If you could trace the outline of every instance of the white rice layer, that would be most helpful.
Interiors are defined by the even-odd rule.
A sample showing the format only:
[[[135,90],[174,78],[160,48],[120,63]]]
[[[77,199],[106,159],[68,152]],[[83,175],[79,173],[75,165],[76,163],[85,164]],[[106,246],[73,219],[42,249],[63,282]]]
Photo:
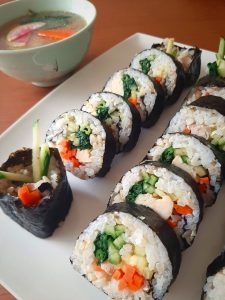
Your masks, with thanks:
[[[124,96],[124,93],[122,77],[125,74],[127,74],[134,79],[138,87],[137,96],[137,100],[139,105],[135,107],[140,111],[142,121],[145,121],[147,116],[150,114],[153,109],[157,95],[156,91],[152,82],[148,76],[143,73],[140,72],[131,68],[129,68],[127,69],[120,70],[113,74],[111,78],[109,79],[104,88],[104,91],[109,92],[115,93],[119,95]]]
[[[154,231],[153,231],[140,220],[127,213],[117,212],[112,213],[107,213],[100,216],[85,229],[76,242],[72,257],[71,257],[74,269],[87,277],[89,281],[97,287],[102,289],[113,299],[145,300],[154,298],[161,299],[166,292],[172,280],[172,266],[166,249]],[[118,281],[112,278],[106,278],[104,273],[94,271],[93,262],[95,261],[94,252],[94,242],[99,232],[103,233],[107,224],[113,225],[122,224],[126,227],[124,238],[127,243],[131,243],[144,249],[146,253],[146,257],[149,266],[149,270],[154,273],[154,278],[151,283],[153,290],[149,296],[144,290],[150,284],[146,279],[143,288],[136,292],[132,292],[126,288],[122,290],[118,290]]]
[[[204,287],[204,293],[205,291],[204,300],[223,300],[225,297],[225,267],[218,272],[214,275],[207,278],[207,281]]]
[[[145,50],[135,56],[131,63],[131,67],[135,69],[142,70],[141,68],[140,61],[153,55],[156,57],[152,62],[151,60],[151,66],[148,75],[153,78],[157,77],[161,77],[163,81],[162,82],[163,86],[164,84],[168,95],[172,95],[173,92],[176,86],[177,75],[176,70],[177,72],[177,68],[171,57],[170,57],[162,51],[153,48],[151,49]]]
[[[215,110],[201,107],[196,107],[191,105],[187,107],[182,107],[180,111],[176,113],[176,114],[172,119],[170,123],[168,128],[166,129],[166,133],[182,132],[185,129],[190,129],[191,133],[202,137],[206,139],[206,140],[210,140],[213,136],[217,136],[219,140],[219,138],[225,138],[225,117]]]
[[[190,136],[179,134],[166,134],[157,140],[154,146],[149,151],[147,155],[150,160],[160,160],[161,155],[165,149],[171,146],[176,149],[177,148],[185,148],[187,157],[188,155],[189,164],[182,163],[176,166],[181,168],[188,173],[196,180],[197,176],[195,169],[196,166],[202,166],[208,171],[210,179],[210,184],[214,189],[216,193],[219,191],[221,183],[221,165],[216,158],[212,150],[208,147],[199,141],[197,138]]]
[[[106,133],[99,120],[94,117],[90,114],[77,110],[72,110],[62,114],[53,122],[49,128],[47,133],[46,140],[51,147],[56,147],[60,150],[60,143],[62,139],[66,139],[68,134],[70,133],[69,126],[72,123],[75,127],[84,126],[90,126],[92,132],[90,135],[90,143],[92,147],[88,152],[88,158],[87,162],[83,162],[79,167],[74,167],[73,163],[70,161],[62,158],[64,164],[67,171],[69,171],[82,179],[87,179],[96,175],[100,170],[102,168],[105,149]],[[81,151],[78,153],[82,153],[82,149]]]
[[[225,87],[220,87],[214,86],[210,87],[198,86],[189,94],[185,102],[185,105],[187,105],[195,101],[199,98],[205,96],[211,95],[213,96],[217,96],[223,98],[225,101]]]
[[[110,120],[111,120],[110,124],[106,123],[110,128],[118,144],[118,148],[122,151],[123,147],[129,140],[132,130],[132,124],[133,120],[131,111],[128,104],[119,96],[112,93],[107,93],[101,92],[103,93],[98,93],[92,94],[90,98],[84,103],[82,110],[92,114],[97,118],[97,114],[96,110],[99,103],[103,100],[106,102],[106,105],[109,109],[108,113],[110,116]]]
[[[150,164],[146,164],[141,166],[137,166],[133,168],[124,175],[120,183],[117,184],[112,194],[110,199],[111,203],[125,202],[129,191],[134,184],[143,179],[143,174],[147,172],[149,174],[155,175],[159,178],[156,183],[155,188],[171,198],[176,199],[178,205],[183,206],[187,205],[193,210],[191,215],[182,216],[181,220],[177,223],[177,227],[175,228],[177,235],[185,239],[189,245],[196,235],[197,231],[197,225],[199,221],[200,213],[199,203],[197,198],[191,187],[180,177],[169,171],[165,168],[157,167]],[[162,217],[166,219],[170,216],[166,214],[167,210],[170,211],[170,209],[165,202],[159,203],[160,199],[157,199],[152,203],[148,200],[149,194],[144,194],[141,198],[137,197],[138,201],[134,203],[140,204],[151,207],[154,210]]]

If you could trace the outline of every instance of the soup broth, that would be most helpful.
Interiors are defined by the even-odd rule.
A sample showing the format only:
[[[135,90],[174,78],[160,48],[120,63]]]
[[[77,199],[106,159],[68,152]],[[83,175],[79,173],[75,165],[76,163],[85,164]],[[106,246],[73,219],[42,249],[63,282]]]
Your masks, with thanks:
[[[29,11],[27,15],[18,18],[0,27],[0,50],[11,50],[18,49],[31,48],[46,45],[63,39],[77,33],[86,25],[86,21],[80,15],[68,12],[58,11],[49,11],[37,13]]]

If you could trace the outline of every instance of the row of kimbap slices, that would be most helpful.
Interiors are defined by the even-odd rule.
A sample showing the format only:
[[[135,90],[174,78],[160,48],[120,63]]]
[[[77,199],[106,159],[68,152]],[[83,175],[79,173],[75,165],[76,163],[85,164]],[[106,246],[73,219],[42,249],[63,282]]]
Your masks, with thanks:
[[[73,197],[67,178],[65,169],[57,149],[53,148],[49,148],[47,144],[39,145],[39,126],[37,121],[33,126],[34,138],[34,144],[32,149],[28,148],[24,148],[10,154],[9,158],[0,168],[0,206],[5,214],[24,228],[38,237],[45,238],[51,235],[58,226],[60,222],[64,220],[70,208]]]
[[[87,229],[78,237],[71,259],[72,266],[96,286],[101,289],[113,299],[162,299],[179,270],[180,258],[180,252],[192,244],[196,235],[203,213],[203,206],[212,205],[215,201],[221,185],[224,160],[222,149],[208,138],[192,131],[187,125],[182,128],[177,127],[173,119],[163,136],[158,139],[141,163],[127,172],[116,186],[111,194],[106,212],[89,225]],[[223,129],[222,121],[218,119],[217,110],[209,106],[189,104],[183,107],[174,117],[179,121],[181,111],[190,107],[200,111],[194,121],[209,127],[213,124],[212,130]],[[193,111],[183,119],[190,125],[194,116]],[[146,63],[148,68],[152,64],[143,58],[142,64]],[[184,49],[178,49],[176,53],[181,53]],[[213,113],[215,118],[210,118]],[[171,247],[167,245],[171,242]]]
[[[66,170],[83,179],[92,178],[96,176],[104,176],[110,168],[114,155],[121,152],[132,150],[139,138],[141,127],[149,127],[155,124],[159,117],[166,103],[173,103],[178,99],[184,87],[185,81],[185,69],[194,76],[196,81],[199,74],[201,62],[200,56],[201,52],[196,50],[199,55],[193,54],[191,50],[182,48],[178,51],[179,47],[170,42],[170,50],[152,48],[136,55],[132,61],[129,68],[123,69],[114,73],[106,83],[102,91],[93,94],[85,102],[80,110],[72,110],[62,114],[51,123],[46,135],[46,140],[51,147],[57,147],[64,163]],[[188,67],[179,56],[185,57],[185,52],[188,56]]]

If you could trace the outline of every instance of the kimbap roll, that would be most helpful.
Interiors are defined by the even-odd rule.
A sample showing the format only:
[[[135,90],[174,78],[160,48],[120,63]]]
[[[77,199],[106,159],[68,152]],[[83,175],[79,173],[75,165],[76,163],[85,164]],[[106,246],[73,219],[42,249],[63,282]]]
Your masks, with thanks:
[[[117,147],[117,153],[124,151],[130,151],[137,143],[140,132],[141,127],[141,122],[140,115],[135,106],[135,105],[125,101],[122,96],[107,92],[98,93],[92,94],[90,98],[86,101],[82,107],[82,110],[92,114],[100,120],[109,128],[113,135],[116,141]]]
[[[193,106],[195,105],[188,105],[190,106],[185,106],[181,108],[179,112],[177,112],[170,122],[169,126],[166,130],[166,133],[176,133],[174,132],[190,133],[204,138],[212,144],[217,148],[224,154],[225,148],[225,117],[215,109],[211,109],[203,107]]]
[[[202,217],[202,199],[194,181],[187,173],[174,166],[171,166],[157,162],[145,161],[140,165],[133,168],[124,175],[121,180],[116,186],[109,200],[109,204],[124,202],[142,205],[152,209],[164,219],[170,227],[174,229],[180,241],[182,249],[183,249],[191,245],[196,235],[198,226]]]
[[[190,86],[195,84],[199,76],[201,67],[201,51],[200,49],[196,47],[192,48],[181,47],[175,44],[174,43],[174,39],[172,38],[167,38],[160,44],[153,44],[152,48],[155,48],[163,51],[171,55],[177,59],[182,65],[184,70],[185,76],[185,82],[186,86]]]
[[[215,202],[222,183],[222,169],[221,154],[202,138],[201,139],[196,136],[178,133],[166,134],[157,140],[154,146],[149,151],[146,158],[152,160],[158,160],[164,163],[172,164],[182,169],[191,175],[198,185],[200,191],[204,200],[205,207],[211,205]]]
[[[215,96],[220,97],[225,100],[225,78],[219,80],[215,77],[207,76],[205,77],[200,79],[200,80],[197,85],[188,95],[185,100],[185,105],[188,105],[202,97],[207,96]]]
[[[160,50],[152,48],[153,49],[147,49],[141,52],[135,56],[131,62],[131,67],[141,71],[153,78],[164,88],[166,95],[166,103],[171,104],[175,102],[179,97],[184,87],[185,81],[185,77],[182,65],[172,56]]]
[[[206,276],[206,282],[203,289],[202,300],[220,300],[225,299],[225,252],[223,251],[220,256],[219,256],[208,266]]]
[[[125,100],[136,106],[136,107],[140,114],[142,122],[142,127],[149,127],[153,125],[158,119],[163,109],[164,105],[164,93],[162,88],[156,81],[151,79],[146,75],[139,71],[131,68],[120,70],[113,74],[106,84],[104,88],[104,92],[111,92],[123,96]]]
[[[85,277],[94,285],[98,288],[103,290],[107,295],[113,299],[128,299],[132,300],[139,299],[143,300],[148,299],[161,300],[171,284],[175,279],[179,270],[181,258],[179,243],[172,229],[153,211],[142,206],[130,205],[126,203],[120,203],[109,207],[104,214],[100,216],[88,226],[76,241],[75,247],[71,258],[71,262],[75,270]]]
[[[64,220],[69,210],[72,200],[72,194],[63,164],[57,149],[48,149],[47,145],[43,145],[41,149],[40,157],[42,164],[41,172],[39,177],[37,177],[38,170],[36,163],[32,157],[32,149],[24,148],[11,154],[8,159],[0,168],[0,206],[4,213],[24,228],[36,236],[41,238],[45,238],[51,235],[58,226],[59,223]]]
[[[46,140],[50,146],[58,148],[61,157],[67,171],[82,179],[88,179],[97,176],[103,177],[109,170],[111,163],[116,151],[116,143],[110,131],[104,127],[100,120],[99,120],[90,114],[79,110],[72,110],[62,114],[55,120],[51,124],[46,134]]]

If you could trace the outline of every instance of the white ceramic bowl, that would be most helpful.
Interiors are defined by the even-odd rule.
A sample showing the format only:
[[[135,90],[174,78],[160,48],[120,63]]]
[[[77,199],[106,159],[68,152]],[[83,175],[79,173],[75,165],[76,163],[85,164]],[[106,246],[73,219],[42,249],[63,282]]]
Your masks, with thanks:
[[[18,0],[6,4],[0,5],[0,26],[14,19],[27,14],[29,9],[36,12],[45,11],[62,11],[73,12],[82,16],[86,21],[86,26],[82,29],[78,33],[60,41],[47,45],[28,49],[8,50],[0,50],[0,70],[8,75],[20,80],[29,81],[36,85],[43,86],[52,86],[57,84],[64,80],[75,68],[82,60],[88,48],[92,34],[92,30],[96,15],[96,10],[93,4],[86,0]]]

